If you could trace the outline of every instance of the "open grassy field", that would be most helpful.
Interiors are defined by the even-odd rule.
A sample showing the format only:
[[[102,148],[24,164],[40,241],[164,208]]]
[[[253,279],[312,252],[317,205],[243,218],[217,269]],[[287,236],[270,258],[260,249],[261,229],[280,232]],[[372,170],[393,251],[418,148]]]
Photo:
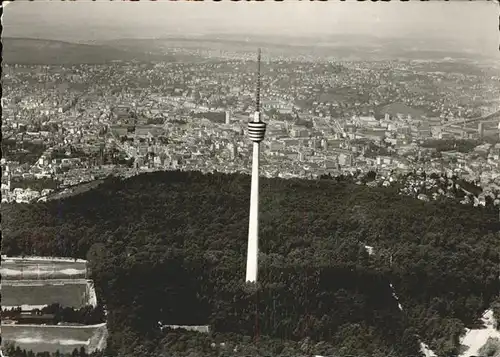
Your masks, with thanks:
[[[23,349],[32,350],[36,353],[45,351],[54,352],[58,350],[65,353],[71,353],[75,348],[80,349],[83,345],[87,350],[96,348],[99,341],[94,341],[96,338],[100,340],[103,335],[102,330],[106,328],[101,325],[87,326],[44,326],[22,325],[2,325],[2,342],[12,341],[18,346]]]
[[[64,306],[79,308],[87,304],[88,298],[87,283],[84,279],[76,281],[49,280],[41,281],[3,281],[2,288],[2,306],[37,305],[49,304],[54,303],[58,303]]]

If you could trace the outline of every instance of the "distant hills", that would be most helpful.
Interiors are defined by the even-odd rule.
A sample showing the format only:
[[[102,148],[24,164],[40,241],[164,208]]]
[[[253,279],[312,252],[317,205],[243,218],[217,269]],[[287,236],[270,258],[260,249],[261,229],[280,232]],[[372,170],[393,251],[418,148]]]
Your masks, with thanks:
[[[9,64],[50,64],[54,65],[71,64],[99,64],[108,63],[114,61],[127,61],[136,60],[140,61],[171,60],[165,56],[153,55],[147,53],[139,50],[122,49],[105,45],[97,44],[81,44],[52,40],[24,38],[3,38],[3,62]]]
[[[243,38],[195,37],[178,37],[154,39],[121,39],[102,41],[98,43],[75,43],[53,40],[26,38],[3,38],[3,61],[8,64],[101,64],[116,61],[130,61],[134,60],[142,62],[171,61],[191,61],[195,60],[192,56],[167,54],[172,47],[199,48],[208,50],[235,51],[250,52],[261,46],[268,55],[284,55],[313,54],[320,57],[327,57],[334,56],[340,59],[364,60],[410,59],[433,60],[441,60],[446,56],[451,58],[474,59],[481,56],[477,53],[458,52],[432,46],[400,40],[393,42],[383,41],[379,39],[359,39],[355,38],[350,42],[344,38],[338,39],[322,39],[318,42],[307,42],[302,39],[292,39],[280,42],[275,38],[264,39],[258,38],[247,39]]]
[[[314,38],[297,35],[291,36],[252,36],[223,34],[214,35],[186,36],[172,36],[144,39],[128,38],[99,41],[100,44],[127,49],[141,49],[151,51],[156,51],[170,47],[203,48],[212,50],[245,51],[253,51],[260,46],[267,55],[284,55],[313,54],[317,56],[331,56],[347,60],[379,60],[402,59],[442,61],[446,58],[472,60],[482,59],[489,56],[485,53],[467,50],[457,44],[437,39],[424,41],[420,39],[400,38],[380,38],[376,36],[361,36],[349,35],[321,36]]]

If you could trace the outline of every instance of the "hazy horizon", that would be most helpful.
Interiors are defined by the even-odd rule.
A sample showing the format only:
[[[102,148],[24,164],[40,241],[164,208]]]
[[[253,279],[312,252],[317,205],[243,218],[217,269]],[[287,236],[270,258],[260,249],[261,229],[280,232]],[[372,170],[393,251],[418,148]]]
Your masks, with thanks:
[[[112,2],[105,0],[93,2],[65,2],[57,1],[35,2],[14,2],[5,7],[3,19],[4,37],[25,37],[58,40],[73,42],[84,42],[125,38],[155,38],[180,35],[186,36],[205,35],[249,36],[262,35],[269,36],[310,37],[344,35],[349,36],[376,36],[386,40],[394,37],[446,42],[452,42],[463,50],[498,51],[499,36],[498,28],[498,6],[491,2],[405,2],[373,3],[288,1],[280,2],[163,2]]]

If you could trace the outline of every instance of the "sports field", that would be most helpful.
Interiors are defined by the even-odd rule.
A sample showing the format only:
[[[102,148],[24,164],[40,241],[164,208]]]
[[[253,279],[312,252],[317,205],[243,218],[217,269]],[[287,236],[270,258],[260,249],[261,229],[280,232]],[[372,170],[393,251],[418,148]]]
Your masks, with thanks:
[[[1,326],[2,334],[2,342],[12,341],[18,346],[23,349],[32,350],[36,353],[45,351],[54,352],[58,350],[65,353],[71,353],[75,348],[79,349],[83,346],[87,350],[94,350],[99,343],[102,349],[104,341],[95,341],[96,339],[101,340],[104,335],[102,330],[106,328],[102,325],[69,327],[67,326],[44,326],[22,325],[10,325],[6,324]]]
[[[87,261],[67,258],[47,257],[10,257],[2,256],[2,264],[0,271],[2,278],[2,307],[6,308],[20,306],[27,310],[54,303],[58,303],[68,307],[79,308],[88,304],[96,305],[95,292],[91,281],[87,279]],[[58,350],[65,353],[71,353],[75,348],[79,349],[83,346],[88,352],[105,347],[107,332],[105,324],[90,326],[57,326],[2,324],[2,342],[11,341],[23,349],[32,350],[36,353],[45,351],[54,352]]]
[[[86,276],[87,262],[83,260],[78,260],[50,258],[39,258],[31,257],[22,259],[20,258],[11,258],[2,256],[2,264],[0,269],[0,273],[3,280],[48,279],[72,279],[85,278]]]
[[[78,308],[87,305],[89,298],[86,279],[68,281],[58,280],[41,280],[30,281],[26,280],[20,281],[2,281],[2,306],[39,305],[58,303],[63,306]]]

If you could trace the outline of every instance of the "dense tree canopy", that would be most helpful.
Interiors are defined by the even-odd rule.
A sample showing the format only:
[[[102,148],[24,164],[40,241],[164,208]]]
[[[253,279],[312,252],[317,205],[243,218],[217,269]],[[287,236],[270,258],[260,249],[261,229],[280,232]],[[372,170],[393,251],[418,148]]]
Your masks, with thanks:
[[[453,139],[432,139],[425,141],[422,145],[422,147],[436,149],[438,152],[455,150],[462,153],[467,153],[472,152],[474,148],[480,144],[480,142],[476,140],[462,139],[457,140]]]
[[[12,161],[16,161],[22,164],[27,164],[31,165],[35,164],[40,157],[45,151],[45,146],[41,143],[35,143],[27,141],[19,142],[13,139],[6,139],[1,141],[1,147],[3,156],[8,160]]]
[[[79,349],[75,348],[72,353],[62,353],[58,350],[52,353],[46,352],[41,352],[35,353],[30,350],[22,349],[18,346],[10,342],[6,342],[2,347],[3,351],[5,351],[5,355],[9,357],[103,357],[100,353],[96,353],[88,354],[83,346]]]
[[[460,336],[466,326],[473,326],[482,313],[498,295],[500,288],[498,279],[500,226],[497,214],[490,211],[441,201],[425,202],[399,195],[395,188],[371,188],[334,180],[262,179],[259,284],[251,289],[243,283],[246,248],[250,181],[248,176],[189,172],[156,172],[125,179],[111,178],[92,191],[58,201],[32,204],[2,205],[4,255],[35,254],[70,256],[89,259],[99,299],[107,307],[109,335],[107,356],[159,355],[170,348],[168,333],[157,324],[209,324],[215,333],[238,336],[266,335],[268,352],[276,350],[276,354],[306,338],[315,346],[321,341],[332,348],[327,350],[342,355],[419,355],[418,336],[441,356],[457,354]],[[195,337],[179,337],[203,356],[206,341],[215,337],[198,337],[207,340],[198,346]],[[392,282],[404,310],[400,311],[390,288]],[[365,244],[375,247],[373,255],[368,255]]]
[[[95,307],[88,305],[77,309],[70,307],[64,307],[57,303],[55,303],[50,305],[42,307],[41,309],[33,309],[32,314],[37,314],[47,316],[47,320],[39,322],[45,324],[57,324],[61,322],[68,323],[76,323],[86,325],[91,325],[105,322],[105,314],[101,304]],[[19,306],[18,308],[2,309],[2,316],[4,319],[15,320],[22,318],[22,310]]]

